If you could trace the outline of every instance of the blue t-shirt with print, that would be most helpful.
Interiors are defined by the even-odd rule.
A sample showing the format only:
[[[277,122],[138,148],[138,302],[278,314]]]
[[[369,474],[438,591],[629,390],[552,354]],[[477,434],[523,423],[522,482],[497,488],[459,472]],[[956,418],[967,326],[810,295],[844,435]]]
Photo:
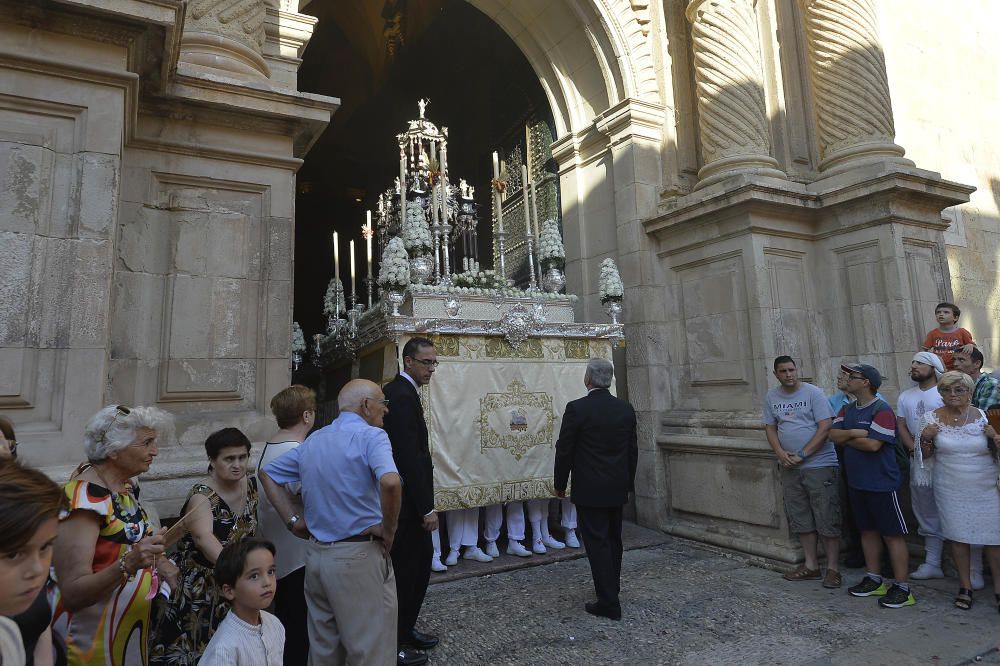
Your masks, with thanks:
[[[883,400],[875,398],[872,402],[859,408],[855,401],[842,407],[831,428],[848,430],[863,429],[868,432],[867,437],[884,443],[877,451],[863,451],[848,445],[843,446],[844,461],[848,485],[857,490],[878,492],[898,490],[901,478],[900,470],[895,458],[896,426],[896,418],[890,406]]]

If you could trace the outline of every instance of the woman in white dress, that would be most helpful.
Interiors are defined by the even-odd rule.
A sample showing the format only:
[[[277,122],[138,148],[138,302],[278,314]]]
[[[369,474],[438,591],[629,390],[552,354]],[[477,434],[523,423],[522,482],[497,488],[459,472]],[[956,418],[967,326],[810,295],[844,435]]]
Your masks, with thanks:
[[[970,544],[983,544],[993,573],[994,592],[1000,610],[1000,489],[997,484],[1000,467],[997,462],[998,434],[988,423],[984,413],[970,404],[974,385],[969,375],[954,370],[941,375],[938,388],[945,405],[924,415],[920,435],[921,453],[924,460],[933,457],[933,486],[944,538],[952,542],[953,557],[959,571],[960,589],[954,603],[957,607],[967,611],[972,605],[972,589],[969,560]]]

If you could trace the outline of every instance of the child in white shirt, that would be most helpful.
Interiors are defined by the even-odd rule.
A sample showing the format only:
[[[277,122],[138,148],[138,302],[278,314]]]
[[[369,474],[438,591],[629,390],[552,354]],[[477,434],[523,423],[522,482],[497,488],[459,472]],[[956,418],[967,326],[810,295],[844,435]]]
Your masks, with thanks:
[[[205,666],[282,666],[285,630],[280,621],[265,610],[273,600],[277,585],[274,560],[275,548],[271,542],[259,538],[249,537],[225,546],[218,557],[215,568],[216,583],[220,586],[222,595],[231,602],[231,609],[212,637],[199,663]]]

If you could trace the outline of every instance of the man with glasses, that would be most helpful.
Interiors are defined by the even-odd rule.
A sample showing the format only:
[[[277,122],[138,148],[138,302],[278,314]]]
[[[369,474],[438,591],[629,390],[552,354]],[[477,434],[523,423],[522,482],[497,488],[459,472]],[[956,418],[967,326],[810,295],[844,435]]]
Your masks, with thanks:
[[[848,474],[849,498],[861,537],[867,573],[862,581],[848,590],[851,595],[857,597],[878,596],[881,607],[896,608],[916,604],[908,582],[908,554],[905,538],[907,528],[897,493],[902,476],[895,455],[896,418],[890,406],[874,394],[883,381],[879,372],[874,366],[863,364],[842,365],[847,375],[847,391],[856,397],[856,401],[843,407],[833,421],[830,437],[836,444],[842,445]],[[889,587],[883,582],[880,569],[883,539],[888,549],[895,582]]]
[[[331,424],[313,433],[301,444],[263,466],[259,477],[275,511],[291,533],[309,540],[305,562],[305,596],[308,610],[309,664],[326,666],[350,663],[385,664],[393,658],[397,611],[397,593],[390,555],[397,529],[402,489],[388,437],[382,428],[388,407],[379,386],[362,378],[349,381],[338,395],[339,415]],[[296,498],[289,489],[297,484],[302,488],[303,514],[296,513]]]
[[[431,532],[438,527],[438,519],[434,509],[433,468],[429,448],[429,438],[419,394],[420,387],[429,384],[438,364],[436,351],[432,341],[423,337],[413,337],[403,346],[403,368],[392,381],[383,386],[385,395],[391,402],[392,409],[385,419],[384,427],[391,441],[393,456],[403,481],[403,497],[395,543],[391,553],[396,576],[399,609],[397,663],[401,666],[417,666],[427,662],[427,655],[414,650],[428,650],[438,645],[437,637],[418,631],[415,627],[428,585],[433,551]]]

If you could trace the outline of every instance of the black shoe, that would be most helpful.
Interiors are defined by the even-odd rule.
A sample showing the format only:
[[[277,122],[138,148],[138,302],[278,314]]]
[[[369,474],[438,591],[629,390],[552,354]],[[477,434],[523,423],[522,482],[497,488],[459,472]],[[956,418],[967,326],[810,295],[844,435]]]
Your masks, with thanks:
[[[429,650],[438,645],[439,641],[438,637],[418,631],[413,629],[408,636],[399,638],[399,645],[414,648],[420,650]]]
[[[400,648],[397,653],[397,666],[422,666],[428,662],[428,659],[427,655],[407,648]]]
[[[608,609],[600,604],[600,602],[589,602],[585,604],[585,609],[588,613],[596,616],[605,617],[613,620],[620,621],[621,619],[621,612],[620,608],[616,610]]]

